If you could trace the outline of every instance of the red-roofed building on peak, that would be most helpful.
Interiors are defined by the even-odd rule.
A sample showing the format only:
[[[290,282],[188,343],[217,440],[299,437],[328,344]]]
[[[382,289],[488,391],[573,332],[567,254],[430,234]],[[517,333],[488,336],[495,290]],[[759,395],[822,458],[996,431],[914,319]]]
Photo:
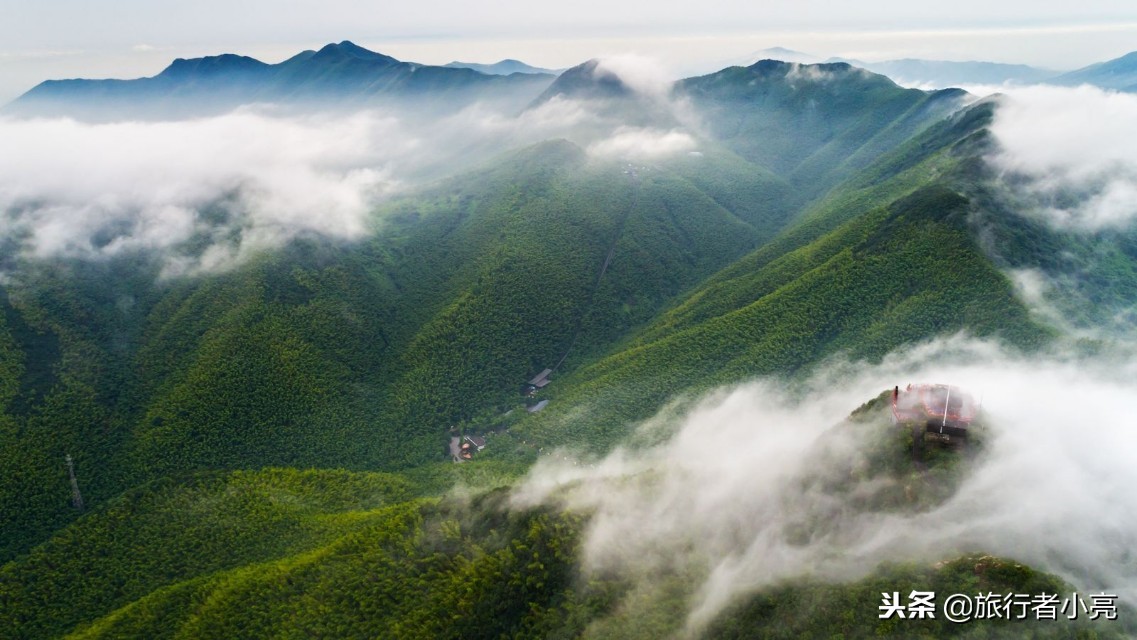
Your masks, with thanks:
[[[894,387],[891,405],[893,422],[914,426],[924,425],[927,432],[950,438],[965,438],[972,423],[978,417],[978,406],[970,394],[957,387],[943,384],[910,384],[904,389]]]

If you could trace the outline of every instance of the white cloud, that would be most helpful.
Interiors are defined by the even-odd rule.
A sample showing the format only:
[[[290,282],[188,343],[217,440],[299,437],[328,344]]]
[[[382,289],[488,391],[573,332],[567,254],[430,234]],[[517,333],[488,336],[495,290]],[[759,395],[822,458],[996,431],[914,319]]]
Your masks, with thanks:
[[[653,159],[688,151],[694,150],[696,146],[695,140],[690,134],[676,130],[665,131],[648,128],[620,127],[609,138],[595,142],[588,147],[589,153],[599,157],[607,157],[621,159]]]
[[[504,150],[555,137],[570,137],[596,122],[582,103],[556,99],[514,118],[478,104],[440,120],[427,122],[377,111],[299,116],[282,115],[269,106],[247,108],[221,116],[184,121],[89,124],[67,119],[0,119],[0,237],[20,239],[25,256],[43,259],[65,256],[89,258],[136,250],[163,251],[167,262],[166,275],[225,269],[262,249],[278,247],[298,234],[311,233],[352,241],[377,228],[373,213],[377,201],[399,189],[465,169]],[[183,250],[192,238],[197,246],[203,237],[208,241],[189,255]],[[584,132],[583,144],[611,129]]]
[[[614,74],[633,90],[644,95],[663,98],[670,92],[675,79],[675,75],[656,58],[630,53],[622,53],[602,57],[597,66],[597,72]]]
[[[576,101],[558,97],[520,114],[506,114],[480,103],[435,121],[404,113],[369,111],[347,114],[288,115],[268,104],[249,107],[221,116],[182,121],[87,123],[66,119],[0,119],[0,237],[19,239],[24,255],[46,260],[55,257],[96,257],[137,250],[163,251],[169,275],[228,268],[258,251],[279,246],[299,234],[313,233],[345,240],[359,239],[379,225],[373,214],[377,201],[400,189],[470,168],[502,152],[554,138],[570,139],[598,156],[648,159],[694,149],[694,139],[683,131],[628,127],[606,110],[604,101]]]
[[[792,85],[799,81],[803,81],[807,83],[822,83],[832,81],[836,76],[833,72],[826,70],[819,66],[811,64],[803,64],[795,62],[791,62],[790,70],[785,77]],[[862,75],[866,73],[864,70],[856,69]]]
[[[644,450],[619,450],[591,465],[560,453],[541,460],[514,497],[520,505],[553,500],[593,513],[584,548],[586,570],[617,571],[646,583],[670,575],[702,576],[689,611],[689,625],[696,630],[740,594],[788,577],[806,575],[837,580],[854,579],[886,560],[935,561],[978,550],[1018,559],[1074,580],[1081,587],[1118,593],[1127,603],[1137,603],[1137,564],[1130,552],[1137,544],[1137,468],[1130,459],[1137,437],[1126,418],[1137,392],[1137,361],[1129,357],[1096,364],[1059,356],[1031,359],[1005,354],[995,345],[958,338],[917,347],[877,365],[836,364],[796,390],[765,380],[714,394],[680,419],[678,432],[664,444]],[[849,495],[876,491],[881,480],[839,476],[818,454],[826,449],[840,461],[860,459],[866,446],[852,426],[827,432],[861,403],[891,386],[923,381],[960,384],[981,398],[991,433],[984,453],[951,499],[920,513],[861,510],[810,478],[840,480]],[[654,420],[646,428],[656,428],[667,420]]]
[[[1137,139],[1137,95],[1111,92],[1088,86],[1073,88],[1036,86],[1011,90],[1002,100],[991,128],[1000,150],[989,159],[993,166],[1005,173],[1030,200],[1032,211],[1058,228],[1088,231],[1129,227],[1137,218],[1137,147],[1132,141]]]
[[[36,257],[101,255],[129,249],[172,250],[198,233],[208,233],[216,223],[207,221],[206,210],[222,201],[230,219],[223,226],[241,231],[241,240],[233,250],[238,254],[274,245],[298,233],[314,232],[345,239],[358,238],[368,230],[367,213],[376,195],[393,186],[386,162],[408,152],[415,142],[392,119],[368,112],[343,119],[279,118],[247,111],[218,117],[180,122],[86,124],[68,120],[0,120],[0,213],[0,233],[24,238],[27,251]]]

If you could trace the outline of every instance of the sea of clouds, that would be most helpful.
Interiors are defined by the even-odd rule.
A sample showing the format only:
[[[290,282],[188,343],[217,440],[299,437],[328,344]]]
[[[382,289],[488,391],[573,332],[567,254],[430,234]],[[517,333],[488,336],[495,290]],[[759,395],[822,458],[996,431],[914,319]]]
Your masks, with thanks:
[[[34,260],[62,257],[96,258],[139,250],[163,252],[169,275],[225,270],[261,250],[278,247],[300,234],[316,234],[337,240],[356,240],[382,227],[375,208],[386,199],[430,181],[471,168],[509,150],[555,138],[571,139],[599,159],[651,160],[696,148],[695,137],[680,127],[627,126],[617,113],[592,100],[567,100],[559,96],[519,113],[504,113],[482,104],[476,104],[430,122],[395,107],[363,110],[347,115],[337,112],[297,114],[265,105],[252,105],[218,116],[169,121],[84,122],[65,118],[0,119],[0,238]],[[672,106],[664,73],[648,59],[623,56],[600,65],[596,73],[618,73],[631,89],[666,110]]]

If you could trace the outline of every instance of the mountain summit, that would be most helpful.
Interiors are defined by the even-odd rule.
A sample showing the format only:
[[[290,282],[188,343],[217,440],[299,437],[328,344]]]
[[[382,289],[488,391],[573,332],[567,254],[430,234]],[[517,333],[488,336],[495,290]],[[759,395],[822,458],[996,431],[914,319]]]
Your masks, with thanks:
[[[316,53],[316,58],[322,57],[326,59],[344,59],[348,58],[388,64],[394,64],[399,62],[397,59],[362,47],[350,41],[345,40],[337,44],[331,43],[324,46]]]
[[[631,87],[627,84],[613,71],[605,67],[599,59],[592,59],[586,62],[566,70],[534,101],[533,105],[542,104],[558,96],[576,99],[602,99],[625,98],[635,93]]]
[[[247,74],[252,75],[268,71],[272,66],[253,58],[232,54],[221,54],[221,55],[190,59],[177,58],[169,66],[156,77],[172,80],[183,79],[198,79],[222,76],[230,74]]]

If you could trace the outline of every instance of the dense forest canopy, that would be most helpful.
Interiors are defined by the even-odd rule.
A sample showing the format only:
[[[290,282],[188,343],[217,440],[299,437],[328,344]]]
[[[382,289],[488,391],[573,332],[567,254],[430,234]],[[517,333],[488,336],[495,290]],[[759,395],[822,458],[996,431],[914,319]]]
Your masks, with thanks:
[[[1001,115],[1027,109],[1012,98],[910,89],[847,63],[804,65],[770,60],[664,84],[597,60],[553,74],[498,75],[402,62],[343,42],[272,66],[234,55],[178,62],[153,79],[42,84],[0,118],[0,130],[43,145],[16,187],[0,183],[0,631],[2,637],[800,637],[1122,637],[1134,629],[1129,514],[1032,545],[1028,529],[1096,519],[1056,508],[991,529],[965,508],[1012,509],[1010,502],[979,502],[977,485],[1030,478],[1050,489],[1041,470],[1062,464],[1073,486],[1093,474],[1091,449],[1061,445],[1067,427],[1080,426],[1114,452],[1130,441],[1113,426],[1134,378],[1129,340],[1137,315],[1137,235],[1132,213],[1103,213],[1129,176],[1104,167],[1081,182],[1069,166],[1056,186],[1016,153],[1027,146]],[[897,621],[877,617],[881,592],[1069,594],[1121,590],[1121,622]],[[887,392],[919,375],[954,375],[992,395],[990,416],[964,447],[934,447],[889,421]],[[1062,389],[1095,398],[1071,426]],[[1109,541],[1093,552],[1074,547],[1076,535]],[[920,545],[911,533],[922,522],[940,531]],[[1031,503],[1039,498],[1012,485],[1007,494]],[[866,531],[896,546],[873,549]]]

